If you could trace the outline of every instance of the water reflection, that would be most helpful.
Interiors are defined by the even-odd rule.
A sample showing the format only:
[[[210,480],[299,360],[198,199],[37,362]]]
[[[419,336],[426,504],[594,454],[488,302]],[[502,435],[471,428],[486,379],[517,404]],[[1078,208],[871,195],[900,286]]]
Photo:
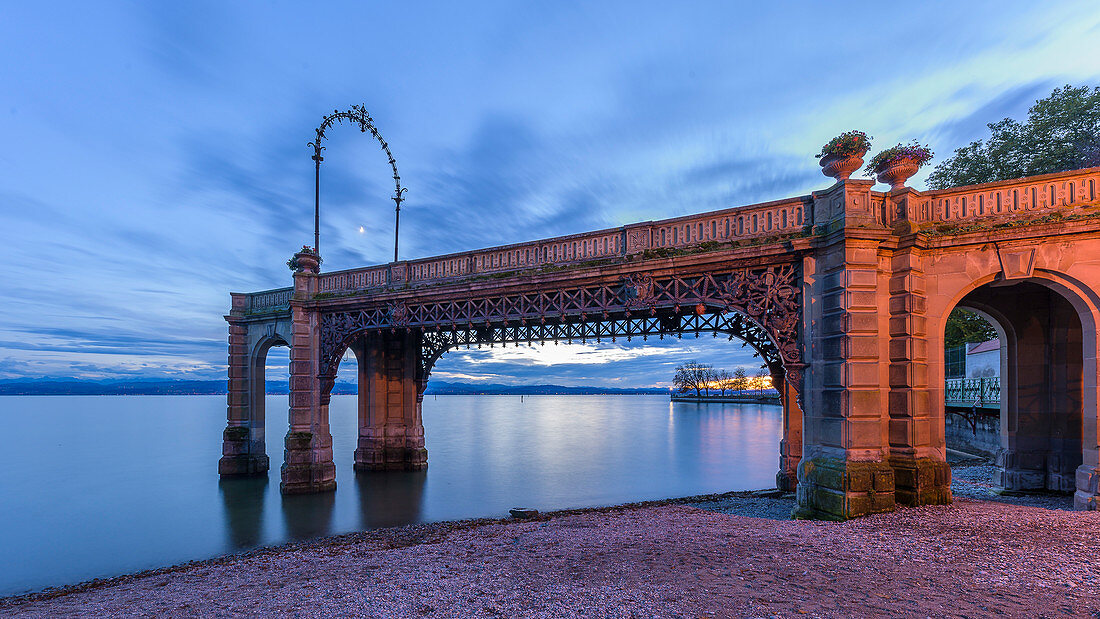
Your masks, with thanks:
[[[281,496],[282,511],[287,539],[298,540],[324,536],[329,535],[332,531],[333,512],[336,496],[336,492],[326,492],[315,494],[293,495]]]
[[[235,550],[259,545],[261,541],[265,497],[269,481],[267,476],[219,480],[219,491],[222,499],[226,522],[229,546]]]
[[[356,474],[355,479],[359,497],[361,519],[360,526],[364,529],[383,527],[402,526],[420,521],[427,471],[385,471],[381,472],[360,472]]]
[[[351,466],[357,439],[358,409],[355,396],[333,396],[330,409],[338,484],[337,492],[283,497],[278,491],[282,450],[270,444],[271,469],[268,476],[218,481],[216,472],[225,414],[224,397],[6,397],[0,415],[12,435],[25,438],[8,446],[5,473],[0,480],[0,595],[172,564],[252,547],[359,530],[420,522],[508,515],[508,509],[521,504],[548,510],[765,487],[773,483],[781,431],[781,409],[774,406],[671,403],[663,396],[528,396],[520,403],[518,396],[447,396],[425,401],[424,418],[431,464],[427,471],[354,474]],[[121,432],[129,427],[171,438],[167,448]],[[133,468],[133,449],[148,449],[140,455],[149,466]],[[269,412],[285,405],[285,396],[271,396]],[[286,430],[270,417],[269,435]],[[66,466],[76,460],[87,466]]]

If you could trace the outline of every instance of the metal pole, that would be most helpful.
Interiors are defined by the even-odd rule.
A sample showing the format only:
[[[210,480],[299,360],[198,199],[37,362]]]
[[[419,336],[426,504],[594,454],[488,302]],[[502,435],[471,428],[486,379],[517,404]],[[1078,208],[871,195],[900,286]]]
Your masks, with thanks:
[[[314,250],[319,254],[319,177],[321,158],[320,156],[313,156],[316,164],[315,169],[315,241]]]
[[[395,264],[398,260],[398,237],[399,227],[400,201],[395,198],[397,205],[395,209],[395,236],[394,259]]]

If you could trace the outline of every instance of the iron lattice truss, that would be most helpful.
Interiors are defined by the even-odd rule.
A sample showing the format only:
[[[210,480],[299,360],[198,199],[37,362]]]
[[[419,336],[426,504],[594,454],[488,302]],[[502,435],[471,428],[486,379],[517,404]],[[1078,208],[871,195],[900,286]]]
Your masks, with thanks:
[[[798,340],[801,315],[801,294],[794,264],[752,269],[740,269],[727,272],[656,278],[643,274],[632,274],[615,283],[435,301],[404,300],[356,309],[324,312],[321,317],[321,356],[326,375],[334,375],[341,355],[353,339],[365,333],[387,330],[420,332],[444,348],[467,344],[548,340],[578,340],[659,335],[694,330],[729,333],[750,343],[769,358],[781,363],[792,386],[800,386],[802,359]],[[729,311],[741,316],[748,329],[725,315]],[[713,321],[703,326],[696,321]],[[448,343],[442,334],[450,334]]]
[[[730,312],[679,315],[661,312],[656,315],[638,318],[601,320],[590,322],[552,322],[537,324],[431,331],[424,332],[421,347],[421,379],[427,379],[435,363],[448,349],[464,347],[502,346],[564,341],[568,343],[594,341],[599,343],[605,340],[615,342],[623,337],[627,340],[671,337],[682,338],[684,334],[699,336],[704,333],[727,335],[729,340],[740,339],[743,345],[752,345],[772,373],[782,372],[783,358],[765,330],[738,313]]]

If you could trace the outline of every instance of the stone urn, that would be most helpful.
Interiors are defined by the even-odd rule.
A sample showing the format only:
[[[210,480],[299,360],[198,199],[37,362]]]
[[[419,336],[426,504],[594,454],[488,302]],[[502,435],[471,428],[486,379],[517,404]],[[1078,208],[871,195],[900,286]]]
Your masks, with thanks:
[[[823,174],[839,181],[846,180],[864,164],[863,157],[866,151],[860,153],[849,155],[825,155],[820,160]]]
[[[908,158],[904,158],[889,162],[884,166],[876,170],[876,175],[878,182],[889,184],[891,191],[903,188],[907,180],[915,174],[919,170],[920,164],[915,160]]]
[[[295,253],[289,265],[297,272],[318,273],[321,260],[320,256],[310,251],[300,251]]]

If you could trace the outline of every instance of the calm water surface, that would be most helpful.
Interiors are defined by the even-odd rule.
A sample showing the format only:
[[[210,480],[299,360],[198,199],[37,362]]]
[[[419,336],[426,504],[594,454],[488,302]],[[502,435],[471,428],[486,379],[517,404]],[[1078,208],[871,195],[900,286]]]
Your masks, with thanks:
[[[510,507],[527,506],[549,510],[773,486],[778,459],[781,411],[776,405],[670,403],[665,396],[524,396],[426,396],[423,408],[429,463],[427,472],[354,473],[352,465],[356,436],[355,396],[333,396],[330,408],[338,486],[334,494],[282,497],[279,492],[286,396],[268,396],[268,448],[272,467],[268,477],[219,481],[217,473],[225,415],[225,396],[0,397],[0,418],[6,431],[0,489],[0,596],[219,555],[261,545],[377,527],[475,517],[504,517]]]

